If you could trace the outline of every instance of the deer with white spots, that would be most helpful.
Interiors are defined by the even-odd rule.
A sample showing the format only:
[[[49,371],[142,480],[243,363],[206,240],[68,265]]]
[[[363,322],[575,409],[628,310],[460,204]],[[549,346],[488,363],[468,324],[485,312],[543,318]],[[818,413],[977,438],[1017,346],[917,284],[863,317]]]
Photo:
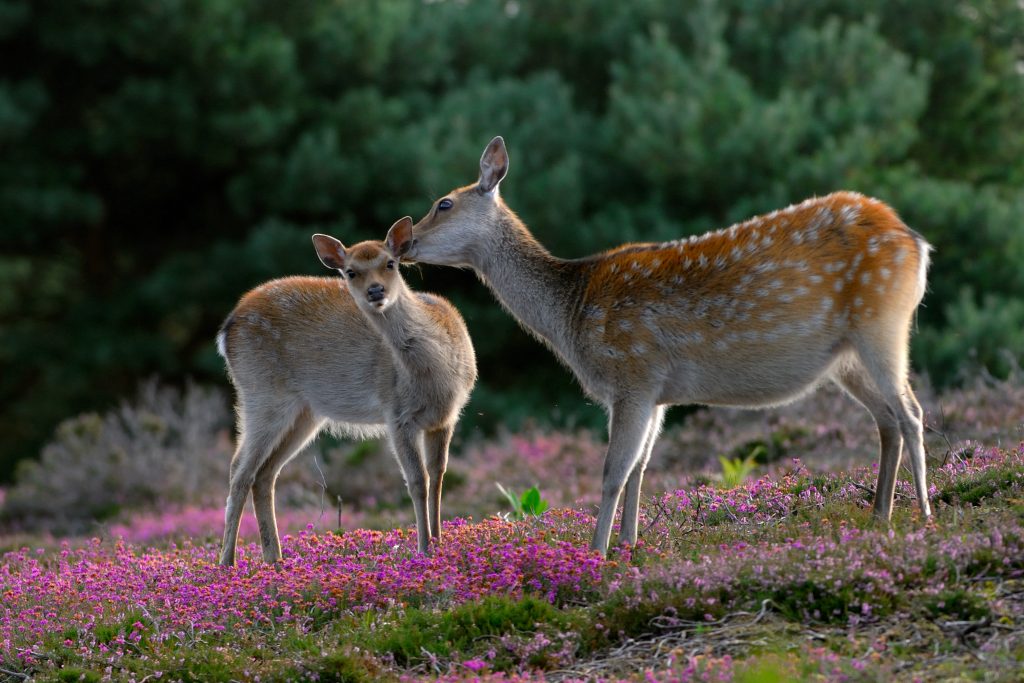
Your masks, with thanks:
[[[427,552],[430,538],[440,539],[440,506],[442,482],[454,427],[476,381],[475,355],[465,324],[456,309],[444,298],[408,289],[397,268],[411,243],[412,220],[406,217],[393,224],[384,243],[368,241],[346,248],[337,239],[324,235],[313,235],[316,250],[323,264],[342,273],[343,279],[320,277],[292,277],[271,281],[248,292],[226,320],[216,342],[236,389],[239,438],[232,462],[220,564],[233,565],[242,508],[251,489],[265,562],[272,563],[282,559],[275,514],[274,489],[278,473],[323,427],[359,437],[387,435],[402,470],[414,507],[419,552]]]
[[[424,263],[472,268],[519,323],[545,343],[574,373],[586,393],[605,407],[609,415],[609,443],[604,468],[601,500],[592,547],[606,553],[618,500],[625,490],[619,539],[624,543],[635,543],[641,482],[667,406],[678,404],[762,407],[790,402],[829,379],[839,384],[871,413],[879,431],[881,455],[873,512],[882,519],[890,518],[902,449],[905,443],[922,515],[929,516],[921,409],[908,382],[908,345],[912,319],[925,291],[930,246],[881,201],[843,191],[814,199],[707,234],[671,242],[629,244],[574,261],[553,257],[498,195],[510,162],[503,140],[497,136],[483,152],[478,181],[442,196],[415,226],[409,258]]]

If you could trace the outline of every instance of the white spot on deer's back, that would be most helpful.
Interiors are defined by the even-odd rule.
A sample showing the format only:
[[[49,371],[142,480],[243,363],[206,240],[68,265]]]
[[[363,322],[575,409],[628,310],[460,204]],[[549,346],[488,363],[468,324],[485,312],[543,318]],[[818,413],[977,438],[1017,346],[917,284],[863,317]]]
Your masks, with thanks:
[[[905,247],[900,247],[896,252],[893,259],[893,262],[898,265],[902,263],[907,257],[908,253]]]
[[[860,214],[859,206],[854,205],[846,205],[839,211],[840,218],[845,225],[850,225],[856,221]]]
[[[886,280],[890,277],[891,271],[885,267],[881,267],[879,270],[879,274],[882,279]]]
[[[866,285],[870,283],[871,279],[871,273],[868,271],[866,271],[861,274],[860,280],[862,284]]]
[[[810,268],[806,261],[802,260],[795,260],[789,259],[784,264],[785,266],[799,272],[806,272],[810,270]]]

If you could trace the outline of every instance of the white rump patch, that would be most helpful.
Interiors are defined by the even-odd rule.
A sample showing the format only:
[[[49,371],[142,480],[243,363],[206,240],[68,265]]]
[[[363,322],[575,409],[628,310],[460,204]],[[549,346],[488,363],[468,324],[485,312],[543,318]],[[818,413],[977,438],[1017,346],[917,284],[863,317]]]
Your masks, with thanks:
[[[216,347],[219,354],[222,357],[226,360],[228,359],[226,343],[226,333],[222,330],[218,332],[216,339]]]

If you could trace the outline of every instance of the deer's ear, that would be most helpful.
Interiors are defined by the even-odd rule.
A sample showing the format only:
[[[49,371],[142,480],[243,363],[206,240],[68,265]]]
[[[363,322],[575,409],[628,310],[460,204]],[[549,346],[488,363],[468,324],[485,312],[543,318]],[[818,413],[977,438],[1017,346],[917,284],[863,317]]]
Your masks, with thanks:
[[[389,230],[386,239],[386,246],[392,255],[400,259],[407,253],[412,245],[413,237],[413,222],[410,216],[406,216],[395,222]]]
[[[509,162],[507,151],[502,136],[497,136],[486,146],[480,161],[480,175],[478,183],[479,190],[484,193],[490,193],[496,190],[499,184],[507,173]]]
[[[346,254],[343,244],[338,240],[330,236],[318,233],[312,236],[313,243],[319,258],[326,267],[337,270],[344,270]]]

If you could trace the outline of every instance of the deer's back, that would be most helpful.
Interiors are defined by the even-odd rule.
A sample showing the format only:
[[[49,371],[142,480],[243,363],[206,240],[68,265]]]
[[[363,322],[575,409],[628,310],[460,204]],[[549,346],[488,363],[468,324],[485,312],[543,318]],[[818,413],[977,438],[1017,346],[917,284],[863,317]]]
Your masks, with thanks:
[[[643,377],[650,383],[662,383],[664,402],[751,403],[750,396],[762,396],[765,402],[784,400],[821,374],[856,334],[897,335],[905,328],[922,296],[928,246],[883,203],[852,193],[836,193],[697,237],[665,243],[627,245],[591,258],[580,313],[577,344],[586,354],[597,384],[609,387],[624,377]]]

